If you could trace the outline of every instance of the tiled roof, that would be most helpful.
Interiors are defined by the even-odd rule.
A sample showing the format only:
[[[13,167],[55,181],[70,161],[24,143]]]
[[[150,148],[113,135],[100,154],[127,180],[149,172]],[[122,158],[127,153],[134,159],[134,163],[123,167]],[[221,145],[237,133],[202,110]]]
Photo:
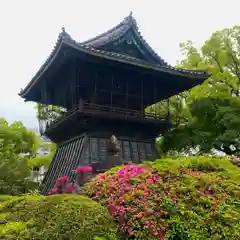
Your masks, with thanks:
[[[83,46],[87,45],[96,48],[98,48],[111,42],[113,42],[121,38],[130,30],[131,30],[135,33],[137,37],[141,42],[142,44],[154,58],[156,58],[159,63],[159,65],[162,65],[167,66],[168,65],[151,47],[145,40],[141,34],[140,32],[136,21],[132,15],[132,13],[128,16],[121,22],[116,26],[109,30],[104,33],[97,36],[81,43],[79,44]]]
[[[118,60],[122,59],[133,63],[139,63],[157,68],[159,70],[172,70],[172,73],[183,73],[195,76],[210,76],[210,75],[207,71],[201,70],[190,70],[172,67],[171,65],[164,65],[158,64],[160,65],[150,63],[141,59],[130,56],[126,54],[122,54],[108,51],[99,50],[94,48],[87,45],[83,46],[83,45],[78,44],[76,45],[80,47],[80,49],[85,49],[90,52],[95,53],[99,53],[103,55],[112,57]]]
[[[57,56],[61,49],[61,46],[65,44],[78,50],[82,52],[100,57],[108,58],[108,59],[134,65],[141,67],[149,68],[154,70],[166,72],[177,75],[180,75],[188,77],[195,77],[204,80],[210,76],[209,72],[202,70],[189,70],[176,68],[171,66],[158,56],[143,39],[138,32],[139,36],[142,40],[147,48],[159,58],[159,64],[153,64],[148,62],[141,59],[136,58],[126,54],[112,52],[100,50],[95,48],[97,47],[115,37],[120,36],[130,25],[135,27],[133,29],[137,30],[135,19],[130,15],[124,21],[114,28],[101,35],[87,41],[80,43],[73,40],[69,34],[63,28],[53,49],[51,53],[47,59],[26,87],[18,94],[24,98],[25,93],[33,86],[38,79],[41,74],[46,71],[48,67],[54,60]]]

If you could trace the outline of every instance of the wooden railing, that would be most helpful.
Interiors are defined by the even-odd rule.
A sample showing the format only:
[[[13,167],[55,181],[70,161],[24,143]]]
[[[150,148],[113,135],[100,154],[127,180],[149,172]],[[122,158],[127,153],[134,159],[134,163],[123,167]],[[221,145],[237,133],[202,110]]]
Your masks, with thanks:
[[[100,105],[89,103],[85,103],[82,109],[79,109],[79,111],[82,111],[86,113],[95,114],[105,114],[103,115],[111,114],[111,116],[130,118],[137,118],[142,120],[147,119],[152,119],[159,120],[164,119],[163,115],[162,117],[158,114],[157,113],[153,113],[129,109],[122,108],[109,106],[104,105]]]
[[[48,121],[47,119],[44,125],[46,125],[44,128],[48,128],[51,125],[55,123],[63,121],[67,118],[78,113],[83,113],[93,115],[102,115],[114,117],[119,118],[131,119],[146,120],[156,120],[161,121],[167,118],[157,113],[146,112],[136,110],[121,108],[103,105],[94,104],[85,102],[84,104],[79,104],[70,110],[69,110],[56,118],[56,119]],[[42,131],[43,132],[44,132],[43,128]]]

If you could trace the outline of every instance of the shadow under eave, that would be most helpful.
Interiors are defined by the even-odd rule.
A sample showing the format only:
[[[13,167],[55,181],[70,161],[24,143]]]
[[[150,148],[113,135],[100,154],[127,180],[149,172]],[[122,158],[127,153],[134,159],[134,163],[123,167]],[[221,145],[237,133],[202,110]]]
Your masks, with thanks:
[[[159,134],[170,129],[172,125],[168,119],[158,119],[160,120],[147,119],[143,120],[134,118],[124,117],[117,117],[113,114],[108,115],[100,114],[96,115],[79,112],[76,112],[71,115],[61,119],[60,121],[51,124],[47,129],[44,134],[54,142],[56,143],[60,143],[72,138],[80,135],[84,133],[94,133],[95,135],[99,135],[103,137],[108,137],[113,134],[118,137],[124,137],[137,139],[142,140],[154,139],[159,136]]]

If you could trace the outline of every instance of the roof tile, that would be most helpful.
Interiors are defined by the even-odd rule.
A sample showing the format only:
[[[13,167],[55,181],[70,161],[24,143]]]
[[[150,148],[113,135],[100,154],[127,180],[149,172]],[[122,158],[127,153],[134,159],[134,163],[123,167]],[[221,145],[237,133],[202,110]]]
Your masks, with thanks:
[[[27,86],[27,87],[20,92],[19,95],[23,96],[28,89],[34,84],[37,79],[45,70],[57,54],[62,44],[63,43],[71,45],[78,49],[80,51],[84,51],[90,53],[97,53],[103,56],[108,56],[116,60],[125,60],[125,63],[146,65],[146,66],[154,68],[160,71],[169,70],[174,74],[179,73],[186,75],[192,75],[197,76],[204,79],[208,78],[211,74],[206,71],[200,70],[192,70],[180,69],[173,67],[165,62],[148,44],[143,38],[140,33],[135,19],[130,15],[119,24],[113,28],[106,32],[96,37],[81,43],[77,42],[71,38],[71,36],[63,29],[62,33],[60,33],[57,41],[50,55],[42,65],[39,70]],[[131,28],[137,35],[148,51],[158,59],[159,64],[153,64],[126,54],[105,51],[97,49],[100,46],[120,38]]]

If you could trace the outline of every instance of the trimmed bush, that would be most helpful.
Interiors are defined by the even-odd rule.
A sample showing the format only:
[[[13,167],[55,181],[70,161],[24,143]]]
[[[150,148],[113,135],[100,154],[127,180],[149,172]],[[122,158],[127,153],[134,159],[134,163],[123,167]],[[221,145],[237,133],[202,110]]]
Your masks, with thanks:
[[[151,240],[158,239],[167,239],[171,240],[186,239],[194,240],[201,239],[240,239],[240,189],[239,185],[240,179],[240,172],[239,168],[235,167],[228,158],[210,157],[197,157],[181,158],[160,160],[146,163],[140,166],[136,165],[130,165],[118,167],[96,177],[85,186],[84,191],[90,197],[98,201],[103,205],[107,207],[112,216],[114,216],[118,222],[123,235],[125,235],[125,239]]]
[[[14,197],[10,195],[4,195],[0,194],[0,203],[5,201],[13,199]]]
[[[70,195],[55,195],[47,197],[41,196],[28,196],[16,198],[2,203],[0,207],[0,215],[5,222],[5,224],[0,224],[0,239],[21,239],[56,240],[82,240],[92,240],[97,237],[111,240],[116,239],[116,228],[115,223],[105,208],[98,203],[84,196],[72,194]]]

